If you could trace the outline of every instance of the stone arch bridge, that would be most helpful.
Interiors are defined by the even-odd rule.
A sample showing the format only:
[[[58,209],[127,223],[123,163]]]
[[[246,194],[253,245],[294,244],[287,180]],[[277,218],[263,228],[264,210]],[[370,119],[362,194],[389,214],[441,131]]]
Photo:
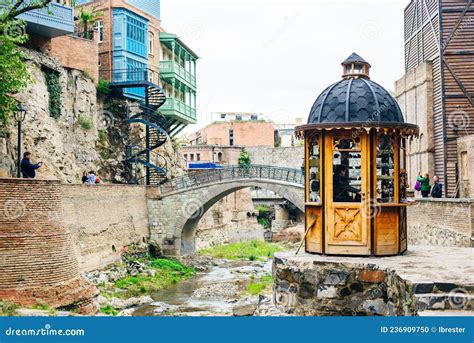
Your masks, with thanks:
[[[160,190],[157,197],[149,199],[150,225],[151,240],[159,245],[164,255],[185,255],[195,252],[195,232],[200,219],[215,203],[224,197],[238,190],[250,187],[258,187],[274,192],[291,203],[300,210],[304,212],[304,179],[301,170],[278,167],[257,165],[248,166],[232,166],[221,169],[215,169],[176,178],[160,186]]]

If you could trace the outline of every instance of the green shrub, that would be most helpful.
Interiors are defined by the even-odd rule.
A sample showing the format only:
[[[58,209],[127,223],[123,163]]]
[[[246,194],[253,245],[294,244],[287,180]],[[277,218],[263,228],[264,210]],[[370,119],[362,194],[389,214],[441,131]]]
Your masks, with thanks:
[[[59,73],[53,70],[49,69],[44,69],[43,72],[45,79],[49,96],[49,100],[48,104],[49,108],[50,116],[57,119],[61,116],[61,89],[59,79]]]
[[[89,130],[91,129],[93,125],[92,118],[91,118],[87,116],[79,116],[78,118],[78,122],[81,127],[85,130]]]
[[[0,301],[0,316],[11,316],[15,315],[16,311],[19,307],[19,306],[13,303],[6,301]]]
[[[99,79],[99,82],[97,88],[97,93],[100,95],[107,95],[111,93],[110,84],[110,83],[102,79]]]
[[[99,129],[98,132],[98,142],[102,145],[106,145],[107,141],[107,137],[106,130],[104,129]]]
[[[245,167],[250,165],[251,164],[250,157],[249,153],[247,151],[243,150],[240,154],[238,160],[238,165],[242,167]]]

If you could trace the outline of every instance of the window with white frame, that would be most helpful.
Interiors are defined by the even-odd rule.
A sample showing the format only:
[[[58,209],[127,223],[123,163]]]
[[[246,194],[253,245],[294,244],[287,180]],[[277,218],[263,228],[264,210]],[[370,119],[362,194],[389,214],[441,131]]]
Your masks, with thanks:
[[[100,20],[95,23],[95,31],[97,32],[98,36],[98,43],[102,43],[103,41],[104,35],[103,31],[104,27],[104,25],[103,21]]]
[[[148,53],[152,55],[154,54],[154,33],[152,32],[148,32],[148,49],[149,49]]]

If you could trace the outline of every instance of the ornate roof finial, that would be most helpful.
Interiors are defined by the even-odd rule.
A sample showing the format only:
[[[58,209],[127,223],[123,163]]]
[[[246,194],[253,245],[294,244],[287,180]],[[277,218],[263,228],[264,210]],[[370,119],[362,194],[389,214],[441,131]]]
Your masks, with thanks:
[[[350,78],[363,78],[370,79],[369,72],[371,65],[364,59],[357,54],[353,52],[348,58],[341,63],[343,67],[343,73],[342,77],[345,79]]]

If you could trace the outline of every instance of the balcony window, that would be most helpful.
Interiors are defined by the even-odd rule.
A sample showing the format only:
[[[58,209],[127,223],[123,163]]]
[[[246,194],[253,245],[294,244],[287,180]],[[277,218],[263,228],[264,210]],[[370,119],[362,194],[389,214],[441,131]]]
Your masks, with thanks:
[[[146,39],[147,27],[146,23],[140,21],[132,17],[127,16],[127,50],[142,56],[145,56],[147,47],[146,46]]]
[[[200,161],[200,154],[197,154],[196,156],[196,160],[199,161]]]
[[[188,155],[186,154],[184,154],[184,158],[186,162],[188,159]]]

